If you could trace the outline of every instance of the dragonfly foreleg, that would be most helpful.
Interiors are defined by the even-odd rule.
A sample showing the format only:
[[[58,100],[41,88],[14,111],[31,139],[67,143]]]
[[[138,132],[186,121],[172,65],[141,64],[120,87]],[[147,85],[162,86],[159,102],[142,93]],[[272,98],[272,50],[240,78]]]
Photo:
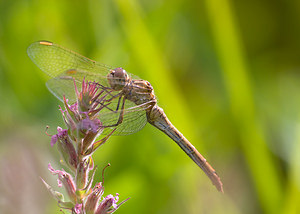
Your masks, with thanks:
[[[111,88],[103,85],[97,82],[96,81],[96,85],[99,86],[97,87],[103,90],[107,93],[111,95],[112,96],[108,90],[113,90]],[[90,83],[94,83],[92,82],[90,81]]]
[[[107,100],[108,102],[111,101],[121,94],[121,92],[117,93],[119,94],[114,95],[111,93],[115,90],[111,89],[113,88],[107,87],[99,83],[96,83],[98,87],[99,88],[101,89],[105,92],[111,96],[111,98]]]

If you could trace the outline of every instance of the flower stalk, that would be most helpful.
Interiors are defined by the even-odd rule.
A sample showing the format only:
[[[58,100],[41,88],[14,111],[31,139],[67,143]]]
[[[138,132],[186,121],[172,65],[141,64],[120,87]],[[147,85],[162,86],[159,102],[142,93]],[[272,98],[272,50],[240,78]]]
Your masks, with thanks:
[[[106,93],[98,88],[98,84],[94,82],[89,82],[83,79],[81,91],[78,90],[74,81],[77,102],[69,106],[67,99],[64,96],[64,109],[60,108],[64,122],[66,125],[67,129],[57,128],[57,134],[51,136],[51,146],[56,145],[61,157],[60,162],[65,166],[67,171],[63,170],[55,170],[49,163],[48,168],[50,172],[58,177],[58,186],[65,188],[69,200],[65,200],[64,194],[56,191],[42,179],[43,182],[48,190],[57,201],[60,207],[76,214],[101,214],[112,213],[118,209],[120,205],[127,201],[129,198],[118,204],[119,194],[116,192],[116,196],[110,195],[103,197],[104,192],[103,181],[97,183],[92,189],[92,185],[97,166],[94,166],[92,155],[97,149],[107,141],[114,131],[97,141],[97,139],[104,129],[101,122],[101,117],[99,120],[99,114],[104,107],[111,103],[105,100]]]

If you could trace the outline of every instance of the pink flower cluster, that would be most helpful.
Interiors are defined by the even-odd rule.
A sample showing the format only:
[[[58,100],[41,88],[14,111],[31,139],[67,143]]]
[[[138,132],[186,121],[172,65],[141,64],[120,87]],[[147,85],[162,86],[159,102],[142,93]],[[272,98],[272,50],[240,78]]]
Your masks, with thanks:
[[[51,146],[56,145],[61,155],[61,162],[68,168],[67,172],[64,170],[55,170],[49,163],[48,168],[52,174],[58,176],[58,186],[65,188],[69,200],[66,201],[62,193],[56,191],[42,179],[43,182],[49,191],[56,200],[61,208],[69,210],[73,213],[80,214],[99,214],[112,213],[120,207],[127,199],[117,205],[119,197],[117,192],[116,196],[110,195],[103,197],[104,191],[103,183],[99,182],[92,189],[92,185],[96,169],[93,162],[92,155],[101,145],[107,141],[114,130],[109,134],[100,140],[96,140],[103,131],[103,127],[101,121],[98,117],[98,113],[105,107],[105,100],[106,94],[102,91],[98,91],[98,84],[94,82],[90,82],[83,80],[81,93],[78,91],[75,83],[75,89],[77,98],[77,102],[70,106],[64,97],[64,104],[65,110],[60,109],[67,129],[57,128],[57,134],[51,136]]]

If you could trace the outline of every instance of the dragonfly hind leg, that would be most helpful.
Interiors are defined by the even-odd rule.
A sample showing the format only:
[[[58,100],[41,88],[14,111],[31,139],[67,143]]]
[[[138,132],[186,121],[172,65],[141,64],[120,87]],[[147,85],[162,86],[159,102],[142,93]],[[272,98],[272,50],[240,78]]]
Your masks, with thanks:
[[[120,115],[117,122],[116,123],[111,125],[107,125],[103,126],[103,128],[114,127],[118,126],[119,125],[123,122],[124,115],[125,101],[126,101],[125,97],[123,97],[122,104],[120,112]],[[114,111],[112,112],[117,112],[120,104],[120,102],[122,98],[122,96],[120,96],[117,106],[117,109]]]

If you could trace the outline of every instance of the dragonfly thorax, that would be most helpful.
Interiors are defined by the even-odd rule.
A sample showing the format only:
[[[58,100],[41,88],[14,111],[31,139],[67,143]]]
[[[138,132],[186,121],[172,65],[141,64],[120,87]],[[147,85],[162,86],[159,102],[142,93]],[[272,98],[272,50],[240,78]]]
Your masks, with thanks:
[[[124,69],[120,67],[119,67],[112,70],[111,71],[107,76],[108,81],[110,85],[113,90],[122,90],[127,83],[130,82],[130,78]]]
[[[153,88],[149,82],[144,80],[132,79],[129,84],[124,87],[123,92],[126,98],[133,102],[137,105],[142,105],[140,104],[148,103],[152,105],[156,103],[156,99],[155,97]]]

